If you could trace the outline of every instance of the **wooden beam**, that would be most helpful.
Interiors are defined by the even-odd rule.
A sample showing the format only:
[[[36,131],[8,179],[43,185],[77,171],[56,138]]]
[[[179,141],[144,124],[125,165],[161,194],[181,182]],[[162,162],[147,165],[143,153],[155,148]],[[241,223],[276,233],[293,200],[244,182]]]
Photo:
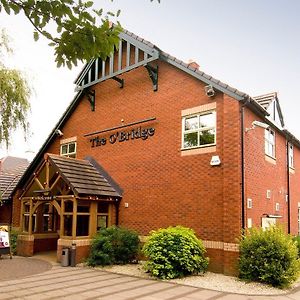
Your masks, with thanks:
[[[46,189],[44,187],[37,177],[35,177],[34,180],[39,186],[42,190]]]
[[[32,199],[30,199],[30,203],[29,216],[29,225],[28,232],[30,236],[32,233],[32,207],[33,203]]]
[[[49,161],[47,161],[46,164],[46,183],[45,187],[46,189],[49,188],[49,184],[50,172]]]
[[[73,199],[73,214],[72,218],[73,216],[72,225],[72,238],[75,239],[76,237],[77,221],[77,199],[75,199],[77,198]]]
[[[60,176],[59,174],[51,186],[50,189],[51,190],[54,188],[60,179],[61,178],[61,174]]]

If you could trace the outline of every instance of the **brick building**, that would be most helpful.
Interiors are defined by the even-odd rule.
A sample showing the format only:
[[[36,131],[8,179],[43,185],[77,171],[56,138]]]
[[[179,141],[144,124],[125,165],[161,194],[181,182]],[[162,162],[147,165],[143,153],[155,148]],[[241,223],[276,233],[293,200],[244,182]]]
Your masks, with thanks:
[[[238,254],[237,240],[242,228],[282,223],[288,232],[298,235],[300,196],[300,141],[284,128],[283,118],[276,93],[254,98],[229,86],[199,70],[199,66],[193,62],[187,64],[165,53],[155,46],[127,31],[120,33],[119,49],[105,61],[95,59],[86,65],[75,82],[78,92],[18,184],[14,200],[14,225],[20,227],[23,232],[18,241],[19,254],[30,255],[38,251],[56,249],[60,260],[61,248],[76,243],[78,261],[88,254],[91,236],[101,227],[117,224],[137,230],[142,238],[148,235],[150,230],[173,225],[181,225],[193,228],[206,245],[211,270],[228,274],[234,273]]]

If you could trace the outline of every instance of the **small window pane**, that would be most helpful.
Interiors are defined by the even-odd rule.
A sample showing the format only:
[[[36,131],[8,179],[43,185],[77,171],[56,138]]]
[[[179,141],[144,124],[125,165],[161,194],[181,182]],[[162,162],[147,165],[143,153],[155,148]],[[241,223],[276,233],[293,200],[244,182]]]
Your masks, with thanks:
[[[198,116],[193,116],[195,117],[186,118],[185,121],[185,130],[189,130],[198,129]]]
[[[68,149],[68,145],[62,145],[61,148],[61,154],[67,154],[68,150],[67,152]]]
[[[200,132],[200,145],[214,144],[215,142],[215,130],[205,130]]]
[[[70,143],[69,146],[69,153],[74,153],[75,151],[75,143]]]
[[[97,230],[100,230],[102,228],[106,228],[108,225],[108,216],[98,216],[97,219]]]
[[[72,236],[72,230],[73,216],[71,215],[65,215],[64,218],[64,235],[67,236]]]
[[[98,213],[108,213],[109,211],[109,203],[105,202],[99,202],[98,205],[98,210],[97,208]]]
[[[200,127],[215,127],[215,113],[210,113],[208,114],[200,115]]]
[[[193,146],[198,146],[198,132],[192,132],[194,133],[190,133],[184,134],[184,148],[195,147]]]
[[[77,221],[76,236],[88,236],[89,234],[89,216],[87,215],[77,215]]]
[[[73,201],[65,201],[65,212],[73,212]]]

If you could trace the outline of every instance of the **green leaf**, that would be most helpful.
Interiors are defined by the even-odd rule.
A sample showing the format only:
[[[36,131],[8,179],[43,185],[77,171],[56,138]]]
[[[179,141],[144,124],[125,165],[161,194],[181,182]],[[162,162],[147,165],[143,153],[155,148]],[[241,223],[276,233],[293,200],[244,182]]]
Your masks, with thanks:
[[[39,33],[36,31],[34,31],[33,35],[34,33],[34,40],[37,41],[39,40]]]

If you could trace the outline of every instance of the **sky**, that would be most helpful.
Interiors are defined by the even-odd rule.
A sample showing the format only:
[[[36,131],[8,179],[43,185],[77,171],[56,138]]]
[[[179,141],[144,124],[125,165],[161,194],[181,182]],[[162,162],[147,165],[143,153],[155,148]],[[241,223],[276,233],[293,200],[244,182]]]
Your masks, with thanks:
[[[300,91],[299,87],[300,73],[300,0],[254,0],[250,1],[238,0],[163,0],[159,1],[141,0],[103,0],[94,2],[105,10],[116,11],[121,8],[121,14],[118,19],[124,28],[154,44],[162,50],[183,61],[194,60],[200,65],[200,70],[252,96],[273,92],[277,92],[287,129],[300,139],[299,113],[300,109]],[[3,144],[0,148],[0,158],[7,155],[33,158],[45,141],[75,95],[75,87],[73,83],[82,67],[73,68],[70,72],[67,68],[56,68],[53,52],[46,40],[33,41],[33,28],[22,15],[10,16],[0,12],[0,28],[5,28],[13,40],[12,45],[15,50],[14,58],[6,60],[7,64],[23,71],[34,90],[31,100],[31,112],[28,119],[30,123],[30,135],[25,142],[21,131],[13,133],[11,146],[7,150]]]

